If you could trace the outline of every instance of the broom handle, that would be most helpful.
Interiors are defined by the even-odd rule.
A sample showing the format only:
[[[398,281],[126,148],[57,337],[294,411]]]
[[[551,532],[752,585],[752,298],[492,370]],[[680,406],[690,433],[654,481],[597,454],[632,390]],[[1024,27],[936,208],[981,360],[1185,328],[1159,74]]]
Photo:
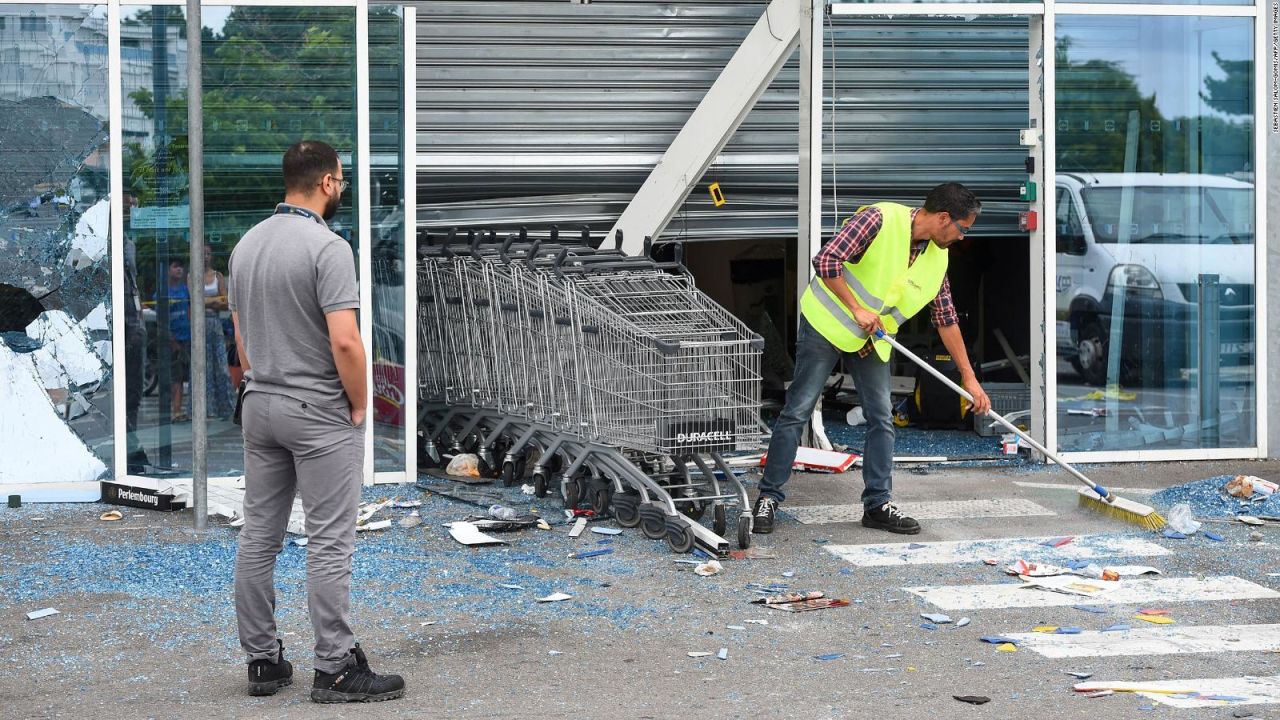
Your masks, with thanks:
[[[1097,484],[1036,441],[1036,440],[993,410],[989,410],[987,414],[1064,469],[1090,488],[1101,498],[1109,502],[1111,497],[1107,489]],[[882,331],[876,331],[877,339],[886,341],[896,350],[908,358],[973,404],[973,396],[941,372],[906,348]]]

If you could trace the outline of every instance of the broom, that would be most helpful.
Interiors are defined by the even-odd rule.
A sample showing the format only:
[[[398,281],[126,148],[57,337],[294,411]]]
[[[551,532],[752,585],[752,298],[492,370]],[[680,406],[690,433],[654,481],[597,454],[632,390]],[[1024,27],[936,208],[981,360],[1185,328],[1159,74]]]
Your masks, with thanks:
[[[989,411],[989,415],[1002,425],[1071,474],[1088,487],[1079,489],[1079,504],[1083,507],[1110,515],[1127,522],[1152,530],[1157,530],[1165,526],[1165,520],[1151,507],[1128,499],[1117,497],[1105,488],[1095,483],[996,412]],[[972,404],[974,398],[957,384],[882,331],[877,331],[876,337],[886,341],[894,348],[956,392]]]

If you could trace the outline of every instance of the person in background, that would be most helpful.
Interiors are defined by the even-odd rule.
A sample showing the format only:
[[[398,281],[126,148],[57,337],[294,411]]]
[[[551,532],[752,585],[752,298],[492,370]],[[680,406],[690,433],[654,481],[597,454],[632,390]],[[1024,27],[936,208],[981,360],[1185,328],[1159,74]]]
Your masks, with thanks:
[[[190,348],[191,340],[190,299],[185,262],[180,258],[174,257],[169,261],[168,288],[170,342],[171,416],[172,422],[186,422],[191,419],[184,409],[184,385],[190,378]]]
[[[207,368],[206,372],[207,414],[210,418],[230,418],[234,411],[235,401],[235,391],[228,371],[225,332],[220,313],[228,309],[227,284],[224,275],[212,266],[212,249],[207,244],[204,248],[205,273],[204,278],[206,347]]]

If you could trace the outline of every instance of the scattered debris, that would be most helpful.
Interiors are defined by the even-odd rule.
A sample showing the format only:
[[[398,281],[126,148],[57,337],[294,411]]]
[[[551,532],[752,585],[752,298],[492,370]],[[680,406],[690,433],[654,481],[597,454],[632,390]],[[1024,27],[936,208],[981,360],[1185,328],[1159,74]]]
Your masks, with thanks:
[[[1029,562],[1023,559],[1019,559],[1004,569],[1007,574],[1024,577],[1048,577],[1069,574],[1069,569],[1053,565]]]
[[[561,651],[555,650],[549,650],[547,655],[554,656],[561,655],[565,654]]]
[[[938,625],[931,623],[925,622],[927,623],[920,623],[920,628],[932,631],[938,629]]]
[[[717,654],[717,658],[720,660],[727,660],[728,656],[728,648],[722,647]]]
[[[568,556],[571,559],[583,559],[605,555],[613,553],[613,548],[603,548],[594,550],[573,553]]]
[[[481,474],[479,468],[479,457],[474,454],[467,453],[456,455],[448,464],[445,471],[448,475],[462,477],[479,478]]]
[[[304,536],[300,537],[296,537],[291,540],[293,544],[299,547],[306,547],[309,542],[309,538]]]
[[[744,550],[731,550],[728,557],[733,560],[777,559],[777,555],[765,549],[760,549],[754,547]]]
[[[423,502],[420,500],[416,500],[400,501],[399,500],[392,502],[391,507],[405,509],[422,507]]]
[[[1136,619],[1145,621],[1149,623],[1162,625],[1173,624],[1176,622],[1171,618],[1166,615],[1153,615],[1139,614],[1134,617]]]
[[[585,529],[587,524],[587,518],[583,517],[578,517],[575,521],[569,533],[569,538],[576,538],[580,536]]]
[[[602,535],[616,536],[621,534],[622,530],[618,528],[614,528],[599,526],[591,527],[591,532]]]
[[[1169,615],[1170,613],[1169,609],[1155,608],[1143,608],[1138,610],[1138,614],[1145,615]]]
[[[723,569],[723,565],[716,560],[709,560],[694,567],[695,574],[705,577],[719,574]]]
[[[742,631],[746,630],[745,626],[733,625],[727,625],[726,628],[732,630],[738,631]]]
[[[1239,515],[1235,518],[1240,522],[1252,526],[1262,526],[1266,525],[1266,522],[1260,518],[1248,515]]]
[[[1121,623],[1116,623],[1105,628],[1100,632],[1123,632],[1131,630],[1131,626],[1129,624]]]
[[[1171,539],[1176,539],[1180,540],[1185,539],[1188,537],[1185,533],[1174,530],[1171,528],[1167,528],[1162,532],[1164,538]]]
[[[850,602],[845,599],[828,598],[820,591],[801,592],[792,592],[758,599],[750,602],[754,604],[762,604],[769,608],[792,612],[799,612],[849,606]]]
[[[1057,538],[1044,541],[1040,544],[1053,548],[1059,548],[1074,541],[1076,539],[1072,536]]]
[[[986,558],[981,561],[986,565],[993,566],[998,565],[999,561],[993,558]]]
[[[1211,531],[1205,530],[1203,533],[1204,537],[1210,540],[1220,542],[1224,541],[1224,537],[1218,534]]]
[[[1017,640],[1003,636],[995,635],[991,636],[982,636],[979,638],[981,642],[992,644],[1017,644]]]
[[[422,524],[422,519],[418,512],[415,510],[399,521],[399,526],[406,528],[411,528],[416,527]]]
[[[1073,605],[1071,608],[1094,614],[1106,614],[1107,610],[1101,607],[1084,605]]]
[[[816,655],[813,659],[820,661],[829,661],[836,660],[845,656],[845,653],[829,653],[831,654]]]
[[[961,695],[953,695],[953,699],[966,703],[976,705],[981,705],[990,702],[990,698],[985,696]]]
[[[744,622],[765,626],[769,625],[769,621],[766,619],[749,619]]]
[[[1082,633],[1082,629],[1078,627],[1060,627],[1055,630],[1054,634],[1065,635],[1073,635]]]
[[[392,523],[391,519],[384,519],[363,524],[356,527],[357,531],[370,531],[383,530],[391,527]]]
[[[1016,652],[1017,650],[1016,644],[1012,643],[1003,643],[1005,644],[998,645],[996,649],[1001,652]]]
[[[560,592],[556,592],[541,598],[537,598],[536,602],[542,603],[557,602],[572,599],[573,596]]]
[[[789,578],[793,578],[795,574],[794,570],[790,571],[784,571],[782,574],[783,577]]]
[[[429,626],[437,624],[438,620],[431,620],[429,621],[423,621],[419,623],[421,627]]]
[[[117,510],[111,510],[101,514],[99,519],[102,521],[117,521],[121,520],[123,516],[121,512]]]
[[[524,495],[530,496],[534,496],[536,493],[536,489],[534,485],[528,484],[522,484],[521,490]]]
[[[964,627],[970,624],[971,619],[967,617],[962,617],[955,623],[955,627],[958,628]]]
[[[713,654],[709,652],[699,651],[691,651],[687,653],[687,657],[696,658],[707,657]]]
[[[356,523],[358,527],[366,522],[375,514],[385,507],[391,504],[395,498],[377,502],[369,503],[361,507],[358,512]]]
[[[1254,476],[1236,475],[1223,488],[1230,496],[1250,500],[1264,500],[1280,489],[1277,484]]]
[[[1066,674],[1070,675],[1079,680],[1086,680],[1092,677],[1093,673],[1088,672],[1066,671],[1062,671]]]
[[[1173,506],[1170,511],[1168,520],[1169,530],[1185,535],[1192,535],[1200,529],[1201,523],[1196,521],[1190,503],[1182,502]]]
[[[495,538],[480,531],[474,523],[459,521],[447,524],[450,535],[459,543],[469,546],[478,546],[500,544],[506,544],[506,541]]]
[[[502,584],[499,586],[505,589],[518,590],[526,590],[523,586],[516,584]]]
[[[1092,692],[1085,694],[1085,698],[1098,698],[1110,696],[1115,694],[1115,690],[1105,689]]]
[[[1051,634],[1055,633],[1059,628],[1056,626],[1037,626],[1033,627],[1032,631],[1038,633]]]
[[[1260,532],[1256,531],[1252,531],[1249,535],[1249,540],[1255,542],[1259,542],[1264,539],[1264,535]]]
[[[60,614],[60,611],[54,608],[45,608],[36,611],[28,612],[26,616],[28,620],[35,620],[54,615]]]
[[[544,530],[551,530],[550,524],[546,522],[546,520],[540,518],[537,522],[537,528]]]
[[[952,620],[948,615],[933,613],[921,613],[920,616],[931,623],[942,624],[948,624],[952,622]]]

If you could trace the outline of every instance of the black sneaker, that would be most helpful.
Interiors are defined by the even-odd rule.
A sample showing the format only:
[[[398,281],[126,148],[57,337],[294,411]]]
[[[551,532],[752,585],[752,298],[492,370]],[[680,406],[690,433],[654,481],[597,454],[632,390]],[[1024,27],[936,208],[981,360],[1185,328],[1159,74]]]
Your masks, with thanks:
[[[776,499],[769,496],[760,495],[757,499],[753,509],[752,532],[756,534],[770,534],[773,530],[775,516],[779,503]]]
[[[264,659],[252,661],[248,667],[248,693],[252,696],[268,696],[273,695],[281,688],[292,684],[292,677],[293,671],[291,663],[285,659],[282,641],[278,640],[279,648],[279,654],[277,662],[273,663]]]
[[[405,691],[404,679],[398,675],[380,675],[371,671],[364,652],[357,643],[350,653],[354,655],[355,662],[332,674],[316,670],[311,697],[314,702],[325,703],[374,702],[394,699],[402,697]]]
[[[878,508],[866,508],[861,522],[864,527],[878,529],[901,534],[918,534],[922,528],[917,521],[904,515],[892,502],[887,502]]]

